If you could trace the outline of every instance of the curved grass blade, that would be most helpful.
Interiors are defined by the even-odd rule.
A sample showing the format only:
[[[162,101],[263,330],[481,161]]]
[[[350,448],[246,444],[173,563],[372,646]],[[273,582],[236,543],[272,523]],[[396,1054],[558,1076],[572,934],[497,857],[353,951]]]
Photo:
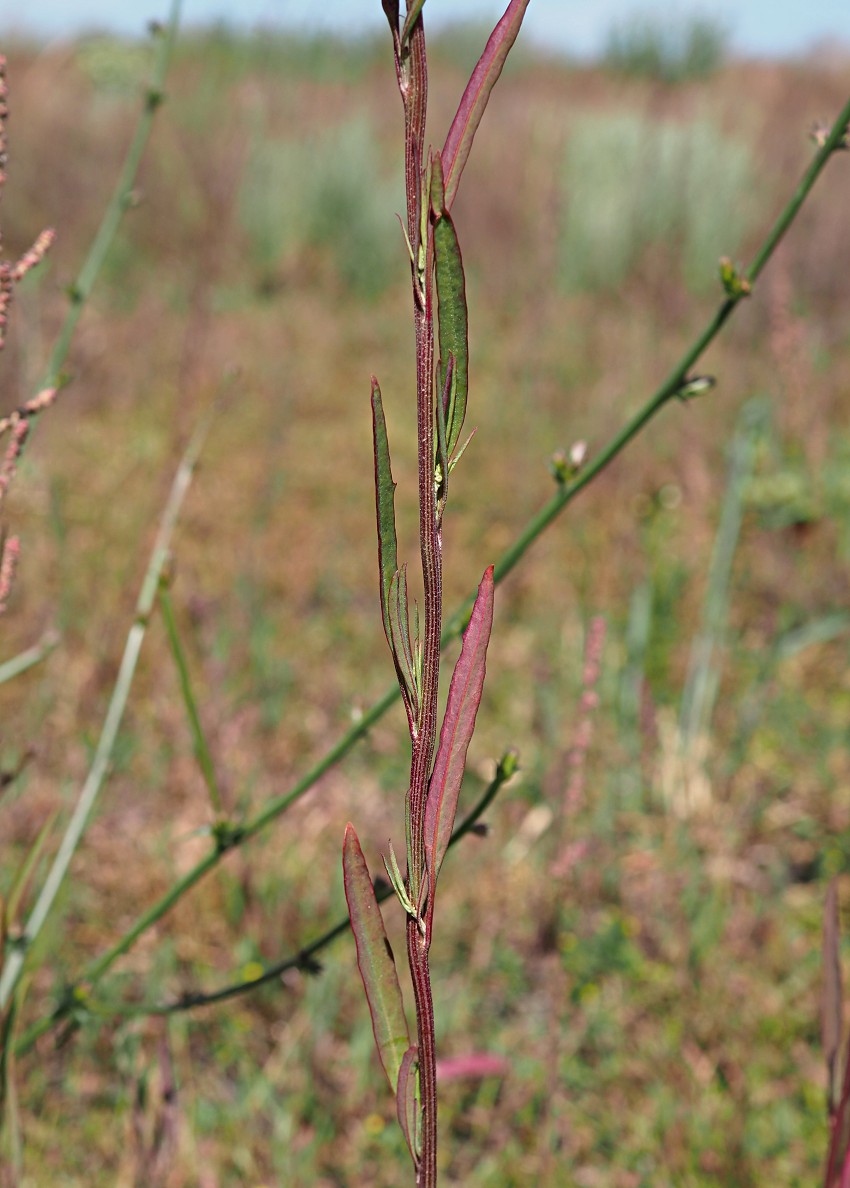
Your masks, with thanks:
[[[343,850],[344,887],[357,953],[357,960],[370,1012],[378,1055],[391,1088],[395,1092],[404,1057],[410,1047],[410,1038],[394,959],[365,859],[353,826],[349,823],[345,830]]]
[[[435,276],[438,300],[438,328],[440,356],[438,366],[438,399],[443,399],[446,451],[450,459],[459,440],[465,416],[468,391],[468,317],[463,264],[457,235],[445,202],[441,157],[436,154],[433,159],[431,187],[431,205],[434,222]]]
[[[401,1064],[396,1095],[398,1120],[415,1165],[418,1169],[421,1152],[421,1143],[418,1131],[419,1110],[418,1095],[418,1048],[412,1045],[405,1053]]]
[[[7,898],[2,904],[2,933],[4,940],[12,928],[33,873],[42,855],[59,812],[58,807],[49,814],[17,871]]]
[[[468,625],[464,633],[461,651],[452,678],[425,810],[425,845],[430,884],[430,902],[433,906],[437,876],[451,837],[469,744],[472,737],[486,670],[486,655],[493,619],[494,571],[491,565],[483,576]]]
[[[447,210],[451,208],[471,146],[493,88],[499,77],[508,54],[518,34],[529,0],[511,0],[504,14],[494,29],[466,87],[447,137],[442,153],[445,182],[445,206]]]

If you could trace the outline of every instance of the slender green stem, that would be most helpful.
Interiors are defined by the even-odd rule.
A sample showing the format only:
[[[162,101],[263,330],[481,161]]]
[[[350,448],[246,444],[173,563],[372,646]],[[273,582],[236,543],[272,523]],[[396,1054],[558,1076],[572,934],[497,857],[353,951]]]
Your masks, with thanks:
[[[497,585],[503,581],[541,534],[591,481],[617,457],[641,430],[680,389],[690,370],[719,332],[741,298],[730,298],[722,302],[704,329],[649,400],[579,474],[572,482],[564,484],[532,519],[496,563],[493,577]],[[400,695],[398,685],[393,685],[290,791],[270,801],[261,812],[240,831],[242,842],[254,836],[275,820],[311,788],[332,767],[342,759],[395,702]],[[828,159],[841,142],[843,130],[850,121],[850,102],[848,98],[830,135],[805,173],[793,196],[775,223],[746,275],[751,278],[758,276],[803,203]],[[133,928],[129,944],[123,939],[85,972],[81,980],[93,985],[146,929],[160,920],[175,902],[168,893],[156,905]],[[442,634],[442,646],[459,635],[469,617],[474,601],[474,594],[446,621]],[[224,850],[218,848],[186,876],[190,887],[223,857]]]
[[[219,989],[208,993],[188,992],[173,1001],[155,1003],[92,1001],[86,994],[83,998],[71,991],[64,997],[52,1014],[31,1027],[21,1038],[16,1047],[16,1054],[21,1055],[30,1049],[39,1038],[66,1017],[70,1010],[83,1006],[88,1014],[108,1018],[118,1016],[128,1017],[172,1014],[219,1003],[250,992],[263,985],[277,980],[286,972],[297,968],[307,973],[318,973],[320,969],[316,956],[339,937],[350,933],[350,920],[347,913],[339,922],[293,955],[267,966],[258,977],[235,980]],[[495,776],[463,819],[455,828],[449,843],[449,848],[455,845],[476,826],[501,789],[516,771],[516,752],[510,751],[499,763]],[[385,880],[377,880],[375,890],[377,901],[382,903],[394,894],[393,888]],[[178,897],[188,889],[185,878],[173,891]],[[147,919],[138,921],[138,936],[148,926]],[[134,938],[127,938],[127,948],[132,945]],[[205,872],[201,870],[195,881]]]
[[[200,422],[187,447],[175,475],[137,602],[134,622],[129,631],[122,660],[90,771],[84,784],[52,865],[20,938],[7,954],[0,978],[0,1009],[5,1007],[21,976],[26,956],[49,914],[77,847],[83,835],[108,772],[112,753],[129,694],[142,644],[162,572],[168,556],[170,542],[211,418],[210,412]]]
[[[194,750],[206,784],[214,813],[219,816],[223,813],[222,800],[213,761],[202,725],[192,687],[186,658],[180,638],[173,605],[164,574],[160,586],[160,606],[172,653],[178,672],[184,704],[192,733]]]
[[[90,249],[77,277],[68,290],[70,306],[49,359],[41,388],[57,386],[79,320],[126,211],[132,206],[135,180],[151,131],[155,115],[164,98],[164,87],[170,63],[180,17],[181,0],[172,0],[168,24],[159,32],[159,45],[145,95],[143,110],[139,118],[116,185]]]
[[[53,629],[46,631],[38,642],[0,665],[0,685],[21,674],[39,663],[56,648],[60,639],[59,633]]]

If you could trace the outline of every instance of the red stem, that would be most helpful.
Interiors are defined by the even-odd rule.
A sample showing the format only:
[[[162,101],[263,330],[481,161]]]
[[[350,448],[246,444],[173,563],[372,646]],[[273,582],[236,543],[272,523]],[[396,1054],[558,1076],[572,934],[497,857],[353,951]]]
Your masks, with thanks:
[[[408,796],[408,889],[412,902],[418,905],[427,881],[424,837],[426,800],[438,726],[438,690],[442,621],[442,561],[434,479],[434,405],[433,244],[428,217],[423,217],[423,204],[427,210],[425,135],[427,100],[427,71],[424,29],[421,16],[413,26],[408,44],[397,50],[396,64],[405,113],[405,172],[408,234],[413,253],[412,269],[416,352],[419,518],[419,530],[424,592],[424,630],[422,668],[422,692],[418,730],[412,741],[411,769]],[[437,1109],[434,1017],[428,960],[429,934],[422,935],[417,919],[407,919],[407,947],[417,1018],[420,1095],[421,1157],[417,1165],[416,1188],[437,1188]],[[426,243],[421,240],[423,224],[426,230]]]

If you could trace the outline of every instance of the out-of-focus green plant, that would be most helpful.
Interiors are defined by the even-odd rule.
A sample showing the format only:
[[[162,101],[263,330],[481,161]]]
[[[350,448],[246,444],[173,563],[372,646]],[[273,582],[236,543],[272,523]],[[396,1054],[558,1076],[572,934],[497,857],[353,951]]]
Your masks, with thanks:
[[[665,251],[665,259],[692,291],[706,291],[716,259],[724,252],[736,254],[754,223],[760,187],[748,144],[722,133],[711,119],[702,117],[681,122],[652,120],[638,114],[587,114],[576,119],[568,139],[562,174],[562,207],[558,262],[558,282],[567,290],[617,289],[650,249]]]
[[[674,83],[707,76],[720,68],[725,58],[728,44],[728,33],[722,24],[709,16],[696,14],[687,16],[660,12],[656,13],[637,13],[615,24],[609,33],[603,55],[603,62],[610,69],[629,75],[651,78],[667,83]]]
[[[248,162],[241,192],[240,213],[261,289],[274,290],[277,276],[289,267],[296,276],[307,252],[321,252],[344,285],[360,297],[377,297],[392,279],[396,245],[385,230],[404,197],[398,185],[387,174],[378,155],[374,130],[368,117],[363,112],[311,137],[281,141],[259,138]]]

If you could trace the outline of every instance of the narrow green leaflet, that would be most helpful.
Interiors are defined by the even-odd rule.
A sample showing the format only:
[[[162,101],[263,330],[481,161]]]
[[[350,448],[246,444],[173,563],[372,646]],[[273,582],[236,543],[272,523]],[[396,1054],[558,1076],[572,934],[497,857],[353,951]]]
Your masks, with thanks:
[[[399,1072],[397,1091],[397,1113],[399,1122],[415,1165],[418,1167],[421,1153],[421,1143],[418,1131],[419,1112],[418,1093],[418,1047],[410,1046],[404,1055]]]
[[[377,380],[373,375],[371,397],[372,409],[377,522],[381,604],[385,633],[392,651],[393,645],[390,617],[390,587],[398,568],[394,500],[396,485],[392,477],[388,437],[380,388]]]
[[[433,905],[437,876],[451,837],[469,744],[472,737],[486,670],[486,654],[492,626],[494,589],[493,566],[486,570],[479,587],[469,623],[464,633],[462,648],[452,678],[434,766],[431,776],[425,810],[425,845],[430,884],[430,901]]]
[[[439,362],[437,379],[439,398],[444,400],[446,451],[450,459],[459,440],[465,416],[468,391],[468,319],[463,264],[456,232],[445,203],[441,157],[437,153],[433,159],[431,186],[431,209],[434,222],[435,274],[438,303]],[[454,362],[450,371],[450,358]]]
[[[425,0],[413,0],[413,2],[409,7],[400,37],[400,44],[403,49],[410,35],[414,24],[419,17],[424,6]]]
[[[358,965],[366,994],[379,1058],[392,1090],[396,1091],[403,1061],[411,1043],[393,956],[364,856],[353,826],[349,823],[344,834],[343,857],[344,888],[356,947]]]
[[[389,590],[388,611],[390,630],[390,643],[405,702],[408,707],[412,722],[418,721],[418,688],[414,657],[411,643],[409,619],[409,604],[407,582],[407,569],[406,564],[393,575]]]
[[[445,177],[445,208],[451,208],[471,146],[493,88],[499,77],[509,52],[518,34],[529,0],[511,0],[505,12],[493,31],[466,87],[447,137],[442,154]]]

